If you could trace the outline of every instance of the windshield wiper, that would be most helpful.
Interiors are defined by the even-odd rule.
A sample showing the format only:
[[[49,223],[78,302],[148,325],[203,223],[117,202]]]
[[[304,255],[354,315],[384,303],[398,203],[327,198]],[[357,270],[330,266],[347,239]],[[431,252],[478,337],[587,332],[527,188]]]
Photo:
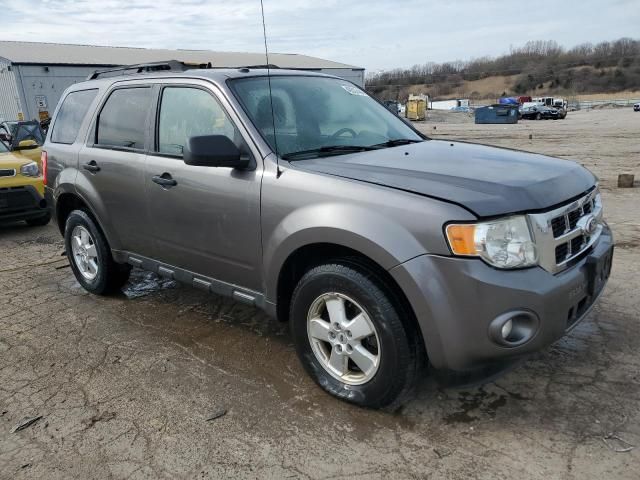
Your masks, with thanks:
[[[410,144],[415,143],[419,143],[423,141],[424,140],[408,139],[398,138],[400,139],[391,139],[385,142],[378,144],[377,144],[372,147],[391,147]]]
[[[281,158],[286,160],[293,159],[297,157],[303,157],[308,155],[325,156],[322,154],[337,155],[364,151],[375,150],[379,148],[378,146],[341,145],[333,145],[331,146],[325,146],[313,149],[292,152],[282,155]]]

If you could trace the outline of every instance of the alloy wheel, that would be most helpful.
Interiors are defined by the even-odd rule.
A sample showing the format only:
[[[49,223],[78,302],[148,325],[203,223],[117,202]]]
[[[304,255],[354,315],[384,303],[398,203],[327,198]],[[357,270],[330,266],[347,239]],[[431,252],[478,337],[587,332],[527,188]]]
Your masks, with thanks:
[[[95,241],[89,231],[84,226],[78,225],[72,230],[71,241],[72,255],[76,266],[81,275],[88,281],[93,281],[98,274],[99,270],[98,256]]]
[[[340,293],[332,292],[321,295],[312,303],[307,316],[307,331],[312,350],[317,360],[329,374],[343,383],[351,385],[361,385],[371,380],[375,375],[380,364],[380,344],[377,332],[374,325],[366,311],[354,300]]]

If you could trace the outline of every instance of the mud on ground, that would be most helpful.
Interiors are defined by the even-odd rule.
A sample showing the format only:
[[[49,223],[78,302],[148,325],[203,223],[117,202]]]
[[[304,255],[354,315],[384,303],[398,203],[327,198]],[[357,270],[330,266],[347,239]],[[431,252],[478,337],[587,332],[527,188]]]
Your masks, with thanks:
[[[396,415],[365,410],[332,399],[312,383],[298,364],[286,326],[251,308],[137,271],[122,295],[111,298],[92,297],[79,287],[60,253],[64,247],[55,227],[32,228],[17,224],[0,228],[0,479],[185,478],[450,478],[637,479],[640,468],[640,279],[640,189],[620,190],[614,184],[618,172],[640,173],[640,114],[620,110],[571,113],[565,121],[526,122],[509,126],[438,124],[435,132],[427,122],[422,127],[438,138],[464,139],[556,155],[583,163],[601,177],[606,213],[618,243],[611,280],[599,305],[569,336],[488,385],[459,389],[445,388],[429,377],[418,386],[417,397]],[[24,417],[43,417],[21,430],[10,432]],[[223,410],[226,414],[209,421]]]

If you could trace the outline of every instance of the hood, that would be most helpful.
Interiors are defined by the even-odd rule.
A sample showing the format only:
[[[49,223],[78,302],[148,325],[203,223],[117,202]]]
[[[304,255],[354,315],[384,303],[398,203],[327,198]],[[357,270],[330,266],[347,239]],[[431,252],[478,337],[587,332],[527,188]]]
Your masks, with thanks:
[[[11,168],[15,168],[19,170],[20,166],[32,162],[36,162],[41,169],[40,160],[42,148],[35,148],[37,149],[20,150],[16,150],[8,152],[0,151],[0,169]]]
[[[429,140],[419,143],[353,154],[296,161],[290,164],[295,168],[352,179],[399,189],[459,204],[481,217],[493,216],[526,211],[546,209],[566,201],[583,193],[596,183],[596,178],[586,169],[574,162],[541,155],[514,150],[467,143],[438,140]]]
[[[19,172],[20,167],[33,161],[30,157],[21,154],[17,152],[0,152],[0,169],[14,169]]]

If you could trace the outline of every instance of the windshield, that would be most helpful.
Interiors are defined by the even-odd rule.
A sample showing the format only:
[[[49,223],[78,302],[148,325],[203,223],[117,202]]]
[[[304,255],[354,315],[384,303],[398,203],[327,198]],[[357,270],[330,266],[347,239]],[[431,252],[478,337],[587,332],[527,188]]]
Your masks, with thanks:
[[[416,142],[424,140],[415,131],[360,89],[349,82],[333,78],[294,76],[271,76],[272,99],[270,99],[268,77],[260,77],[232,80],[229,84],[248,115],[270,147],[283,158],[293,158],[298,154],[333,155],[393,146],[403,141]],[[273,103],[273,115],[271,109]]]
[[[9,151],[7,147],[4,143],[5,142],[0,141],[0,153],[5,153]]]

